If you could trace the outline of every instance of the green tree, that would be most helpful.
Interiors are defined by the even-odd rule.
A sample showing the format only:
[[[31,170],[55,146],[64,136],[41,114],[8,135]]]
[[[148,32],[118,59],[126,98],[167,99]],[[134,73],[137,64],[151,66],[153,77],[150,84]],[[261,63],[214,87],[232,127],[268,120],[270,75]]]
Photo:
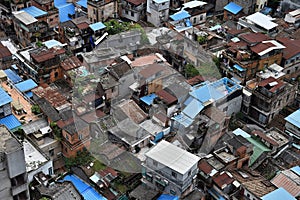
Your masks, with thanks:
[[[185,67],[185,73],[187,78],[189,78],[199,75],[199,71],[191,64],[187,64]]]
[[[206,43],[207,39],[207,36],[199,36],[198,35],[197,40],[200,44],[202,44]]]
[[[36,114],[36,115],[41,113],[41,110],[39,106],[37,105],[33,105],[31,108],[32,113]]]
[[[57,140],[58,138],[59,142],[62,138],[62,131],[58,126],[56,123],[57,122],[52,122],[51,121],[50,126]]]

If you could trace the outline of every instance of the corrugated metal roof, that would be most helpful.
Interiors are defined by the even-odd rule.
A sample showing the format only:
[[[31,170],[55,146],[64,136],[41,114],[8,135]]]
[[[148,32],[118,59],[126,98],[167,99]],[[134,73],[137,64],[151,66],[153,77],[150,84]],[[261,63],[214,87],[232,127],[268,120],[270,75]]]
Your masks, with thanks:
[[[236,14],[240,12],[240,11],[244,8],[238,5],[233,2],[231,2],[225,6],[224,9],[225,10],[226,10],[234,14]]]
[[[273,18],[267,16],[259,12],[257,12],[253,14],[246,17],[246,19],[258,25],[263,28],[267,29],[268,30],[272,29],[278,26],[278,24],[277,24],[273,22],[272,23]]]
[[[22,9],[24,11],[31,15],[31,16],[35,18],[38,17],[44,16],[47,15],[47,12],[44,11],[34,6],[32,6]]]
[[[0,101],[0,106],[2,106],[11,102],[12,102],[12,98],[0,87],[0,98],[1,96]]]
[[[187,18],[191,17],[191,16],[187,11],[183,10],[180,11],[170,16],[171,19],[175,21],[181,20]]]
[[[283,188],[282,187],[275,190],[272,192],[266,195],[261,198],[263,200],[296,200],[296,198],[295,198]]]
[[[27,79],[29,80],[26,80],[15,85],[17,89],[21,92],[26,92],[33,89],[38,86],[32,79]]]
[[[59,18],[60,22],[65,22],[70,20],[72,19],[68,16],[71,15],[75,14],[75,6],[71,3],[57,3],[56,7],[59,11]]]
[[[38,21],[38,20],[33,17],[33,16],[28,13],[24,11],[16,11],[18,12],[13,12],[14,16],[19,20],[26,25],[28,25]]]
[[[193,122],[193,120],[185,115],[184,114],[180,114],[175,116],[171,119],[173,119],[184,126],[185,127],[186,127],[190,126]]]
[[[186,106],[182,112],[186,115],[192,119],[193,119],[203,110],[204,106],[203,107],[202,103],[195,99],[191,99],[193,100]]]
[[[100,30],[106,28],[106,27],[102,22],[99,22],[91,24],[88,26],[94,31]]]
[[[19,76],[14,72],[10,69],[8,69],[4,70],[4,71],[10,81],[15,84],[22,81],[22,78]]]
[[[199,157],[193,154],[174,145],[166,141],[162,140],[162,141],[148,151],[145,155],[150,158],[164,165],[181,174],[186,174],[193,166],[197,164],[200,159]]]
[[[297,174],[299,177],[300,175],[300,167],[298,166],[296,166],[290,169]]]
[[[77,4],[85,8],[87,8],[87,0],[81,0],[77,1]]]
[[[157,200],[179,200],[179,197],[175,196],[173,196],[166,194],[161,194],[163,195],[159,196]]]
[[[271,181],[276,187],[282,187],[287,191],[293,196],[296,197],[300,195],[300,184],[299,186],[300,179],[299,175],[296,174],[289,169],[290,170],[286,170],[282,171],[274,177]]]
[[[12,115],[9,115],[5,117],[0,119],[0,124],[1,124],[5,125],[8,129],[13,130],[21,126],[21,124],[17,118],[15,116],[11,114]]]
[[[298,110],[294,112],[285,118],[286,121],[290,123],[299,128],[300,128],[300,109],[298,109]]]

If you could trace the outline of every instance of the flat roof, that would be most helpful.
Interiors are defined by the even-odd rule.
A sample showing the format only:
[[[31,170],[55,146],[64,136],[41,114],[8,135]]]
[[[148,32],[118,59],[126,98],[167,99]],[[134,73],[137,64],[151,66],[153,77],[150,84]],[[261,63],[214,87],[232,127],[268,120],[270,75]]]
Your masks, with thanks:
[[[183,4],[183,7],[186,8],[193,8],[205,5],[208,3],[206,2],[196,0],[192,1],[190,1],[186,3]]]
[[[53,47],[61,46],[60,47],[66,46],[66,44],[62,44],[62,43],[56,40],[52,39],[44,42],[42,43],[49,49]]]
[[[11,102],[12,102],[12,98],[9,96],[7,92],[6,93],[2,87],[0,87],[0,98],[1,96],[0,101],[0,106],[2,106]]]
[[[294,112],[285,118],[286,121],[290,123],[299,128],[300,128],[300,109],[298,109],[298,110]]]
[[[21,10],[24,11],[31,15],[31,16],[35,18],[38,17],[44,16],[47,15],[47,12],[44,11],[34,6],[29,6],[31,7],[28,7]]]
[[[181,174],[184,174],[188,172],[193,166],[197,164],[200,159],[199,157],[193,154],[174,145],[164,140],[162,140],[155,146],[145,153],[146,157],[150,158],[164,165]]]
[[[21,143],[16,139],[6,126],[2,125],[0,125],[0,152],[6,152],[8,153],[16,150],[17,149],[22,147]]]
[[[273,18],[267,16],[259,12],[257,12],[253,14],[246,17],[246,19],[258,25],[263,28],[267,29],[268,30],[272,29],[278,26],[278,24],[277,24],[273,22],[272,23]]]
[[[15,11],[17,12],[13,12],[14,16],[19,20],[26,25],[28,25],[38,21],[38,20],[28,13],[24,11]]]
[[[29,172],[39,168],[40,165],[48,161],[42,154],[42,153],[37,150],[29,141],[25,139],[23,143],[24,148],[24,152],[26,165],[26,171]]]

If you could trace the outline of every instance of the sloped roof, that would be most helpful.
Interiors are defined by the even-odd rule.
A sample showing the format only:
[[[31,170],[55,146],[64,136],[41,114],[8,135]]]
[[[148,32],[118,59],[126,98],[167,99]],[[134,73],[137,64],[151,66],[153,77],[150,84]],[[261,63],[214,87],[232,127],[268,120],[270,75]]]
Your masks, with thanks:
[[[282,187],[287,191],[293,196],[296,197],[300,195],[300,176],[290,170],[286,170],[281,172],[272,179],[271,181],[274,185],[278,187]]]
[[[26,25],[28,25],[38,21],[38,20],[33,17],[33,16],[28,13],[24,11],[16,11],[18,12],[13,12],[14,16],[19,20]]]
[[[0,97],[1,95],[0,102],[0,106],[2,106],[11,102],[12,102],[12,98],[0,87]]]
[[[31,79],[27,79],[29,80],[26,80],[22,82],[18,83],[15,85],[17,89],[21,92],[25,92],[33,89],[37,87],[38,85]]]
[[[225,6],[224,9],[225,10],[226,10],[236,15],[237,14],[244,8],[240,6],[239,5],[234,3],[235,2],[231,2]]]
[[[294,125],[299,128],[300,128],[300,109],[298,109],[298,110],[294,112],[285,118],[286,121]]]
[[[275,38],[280,42],[286,47],[283,51],[283,57],[286,59],[288,59],[298,54],[300,54],[300,39],[296,40],[294,40],[287,38]]]
[[[132,3],[132,4],[137,6],[138,5],[143,4],[141,3],[146,3],[146,0],[125,0],[128,2]]]
[[[275,190],[268,194],[260,198],[263,200],[296,200],[296,198],[295,198],[288,192],[283,188],[281,187],[276,190]]]
[[[4,70],[4,71],[7,76],[9,80],[15,84],[22,81],[22,78],[13,71],[11,69],[8,69]]]
[[[277,24],[273,22],[272,23],[273,18],[267,16],[259,12],[257,12],[253,14],[246,17],[246,19],[258,25],[263,28],[267,29],[268,30],[272,29],[278,26],[278,24]]]
[[[191,16],[187,11],[183,10],[180,11],[172,15],[170,15],[170,18],[175,21],[181,20],[184,19],[191,17]]]
[[[265,34],[261,33],[248,33],[246,34],[245,34],[238,36],[247,42],[250,43],[257,43],[267,40],[271,39]]]
[[[21,124],[17,118],[12,114],[10,115],[9,115],[0,119],[0,124],[1,124],[5,125],[8,129],[12,130],[17,128],[21,126]]]
[[[31,15],[31,16],[35,18],[38,17],[44,16],[47,15],[47,12],[44,11],[34,6],[29,6],[31,7],[28,7],[21,10],[24,11]]]

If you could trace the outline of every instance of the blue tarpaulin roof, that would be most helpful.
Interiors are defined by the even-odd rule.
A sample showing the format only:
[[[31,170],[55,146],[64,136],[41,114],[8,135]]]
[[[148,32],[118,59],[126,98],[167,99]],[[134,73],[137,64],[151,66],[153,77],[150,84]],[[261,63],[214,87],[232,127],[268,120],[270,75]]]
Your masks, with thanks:
[[[238,5],[233,2],[231,2],[225,6],[224,9],[225,10],[226,10],[234,14],[236,14],[240,12],[243,8],[242,7]]]
[[[6,126],[9,130],[12,130],[17,128],[21,126],[21,124],[17,118],[13,115],[12,114],[5,117],[0,119],[0,124],[2,124]]]
[[[264,7],[260,12],[266,15],[270,14],[270,13],[272,10],[272,8],[268,7]]]
[[[89,25],[92,30],[95,31],[100,30],[106,28],[106,26],[101,22],[96,22],[98,23],[91,24]]]
[[[298,110],[294,112],[285,118],[286,121],[290,123],[299,128],[300,128],[300,109],[298,109]]]
[[[29,80],[26,80],[15,85],[17,89],[21,92],[26,92],[31,90],[38,86],[32,79],[27,79]]]
[[[22,81],[21,77],[16,74],[15,72],[10,69],[8,69],[4,70],[4,71],[10,81],[15,84],[21,81]]]
[[[245,71],[245,69],[240,66],[236,64],[234,64],[233,67],[239,71]]]
[[[187,18],[191,17],[191,16],[187,11],[183,10],[180,11],[170,16],[171,19],[175,21],[181,20]]]
[[[186,115],[192,119],[193,119],[199,114],[202,109],[203,111],[204,105],[203,107],[202,103],[195,99],[193,99],[184,109],[182,112]]]
[[[80,0],[76,3],[79,5],[85,8],[87,8],[87,0]]]
[[[263,200],[296,200],[296,198],[292,196],[289,192],[288,192],[283,188],[281,187],[273,191],[268,194],[267,194],[260,198]]]
[[[153,101],[157,96],[156,94],[152,94],[145,96],[139,99],[148,105],[152,105]]]
[[[157,200],[179,200],[179,197],[165,194],[163,194],[159,197],[158,198]]]
[[[34,6],[31,6],[23,9],[22,10],[24,11],[31,15],[31,16],[37,18],[35,17],[40,17],[45,15],[48,13]]]
[[[56,7],[59,11],[59,18],[60,22],[65,22],[71,20],[71,17],[70,19],[69,14],[71,15],[75,14],[75,6],[71,3],[63,3],[57,2]]]
[[[6,93],[8,92],[5,92],[0,86],[0,106],[2,106],[11,102],[12,102],[12,98]]]

